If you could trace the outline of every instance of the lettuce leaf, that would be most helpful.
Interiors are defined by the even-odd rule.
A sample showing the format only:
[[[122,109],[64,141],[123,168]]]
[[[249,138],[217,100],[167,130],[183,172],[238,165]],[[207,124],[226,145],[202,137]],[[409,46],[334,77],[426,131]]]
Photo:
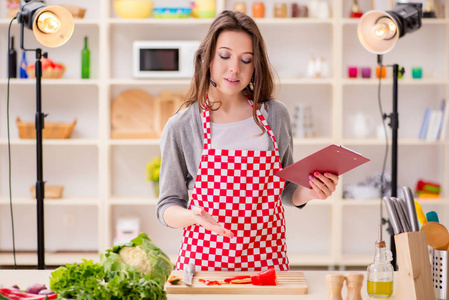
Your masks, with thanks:
[[[50,280],[50,289],[57,293],[59,298],[75,299],[79,300],[86,299],[86,300],[103,299],[107,300],[111,299],[106,287],[104,279],[105,273],[103,266],[90,260],[83,259],[83,262],[79,264],[75,263],[60,267],[51,273]]]

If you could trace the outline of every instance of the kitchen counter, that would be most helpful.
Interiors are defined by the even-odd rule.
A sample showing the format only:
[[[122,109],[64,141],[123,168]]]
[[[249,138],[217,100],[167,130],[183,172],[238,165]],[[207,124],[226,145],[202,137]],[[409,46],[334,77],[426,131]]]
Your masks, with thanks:
[[[43,283],[49,286],[49,276],[53,270],[0,270],[0,282],[4,287],[8,287],[17,283],[21,288],[25,288],[30,285],[36,283]],[[280,300],[299,300],[323,300],[327,299],[327,290],[326,286],[325,275],[331,273],[338,273],[345,274],[350,272],[318,271],[304,271],[305,276],[308,284],[308,295],[283,295],[275,296]],[[211,295],[205,294],[188,294],[168,294],[168,300],[191,300],[211,299]],[[263,300],[273,299],[273,295],[232,295],[232,300],[248,300],[252,299]],[[366,290],[366,273],[364,272],[365,278],[362,290],[362,295],[364,300],[373,299],[368,296]],[[229,299],[231,295],[213,295],[213,299]],[[343,299],[345,299],[347,290],[345,284],[342,291]]]

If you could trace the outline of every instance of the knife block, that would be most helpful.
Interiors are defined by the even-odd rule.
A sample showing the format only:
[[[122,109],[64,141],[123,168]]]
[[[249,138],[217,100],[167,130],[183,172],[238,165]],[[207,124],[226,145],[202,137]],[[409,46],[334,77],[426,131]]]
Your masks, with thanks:
[[[397,252],[398,272],[398,282],[396,294],[396,299],[419,300],[435,300],[430,262],[429,257],[425,232],[408,232],[395,235],[395,240]]]

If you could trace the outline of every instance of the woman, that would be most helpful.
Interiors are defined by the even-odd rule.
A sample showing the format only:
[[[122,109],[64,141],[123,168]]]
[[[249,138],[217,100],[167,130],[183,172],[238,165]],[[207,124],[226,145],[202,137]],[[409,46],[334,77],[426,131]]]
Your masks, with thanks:
[[[164,130],[161,142],[162,162],[160,180],[160,199],[157,206],[157,217],[162,224],[175,228],[184,228],[183,238],[175,268],[182,270],[186,264],[194,264],[197,270],[250,270],[259,271],[273,266],[278,270],[289,270],[286,250],[284,209],[282,204],[302,207],[311,199],[325,199],[333,193],[338,182],[337,175],[316,173],[310,177],[311,190],[274,176],[276,172],[293,163],[291,126],[289,114],[285,106],[272,98],[274,82],[263,39],[254,21],[242,12],[223,11],[214,21],[195,55],[195,74],[185,103],[187,108],[179,112],[169,120]],[[188,206],[189,192],[193,188],[192,200]]]

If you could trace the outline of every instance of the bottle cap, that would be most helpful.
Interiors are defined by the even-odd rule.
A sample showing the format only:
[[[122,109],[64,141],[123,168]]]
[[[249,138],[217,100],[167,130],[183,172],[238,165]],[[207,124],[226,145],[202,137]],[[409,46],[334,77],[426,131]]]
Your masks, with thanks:
[[[379,225],[378,232],[378,239],[375,244],[376,246],[380,248],[384,248],[386,247],[386,243],[385,242],[382,238],[382,225]]]

